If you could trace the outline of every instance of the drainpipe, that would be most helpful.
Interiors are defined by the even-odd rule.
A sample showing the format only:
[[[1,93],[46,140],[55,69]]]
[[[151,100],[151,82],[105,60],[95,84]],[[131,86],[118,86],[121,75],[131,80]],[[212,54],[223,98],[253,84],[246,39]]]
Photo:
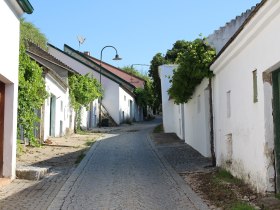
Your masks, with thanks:
[[[212,97],[213,99],[212,83],[212,79],[210,76],[209,81],[209,96],[210,118],[210,147],[211,151],[212,165],[214,168],[216,165],[216,158],[215,154],[214,139],[214,125],[213,104]]]

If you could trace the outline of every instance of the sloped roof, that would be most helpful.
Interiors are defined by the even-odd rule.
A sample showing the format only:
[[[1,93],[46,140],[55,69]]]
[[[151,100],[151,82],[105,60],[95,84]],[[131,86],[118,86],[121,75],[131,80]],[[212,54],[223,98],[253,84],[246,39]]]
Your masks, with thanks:
[[[263,6],[268,0],[262,0],[261,2],[254,7],[253,6],[252,10],[248,16],[238,29],[222,48],[219,52],[216,57],[212,63],[212,65],[231,44],[243,30],[245,27],[257,13]]]
[[[144,88],[145,82],[145,80],[132,74],[130,74],[118,68],[107,63],[102,61],[102,67],[106,69],[116,75],[134,86],[134,87],[139,88]],[[100,65],[100,60],[93,57],[85,53],[86,56],[98,65]]]
[[[92,70],[102,74],[104,76],[121,85],[121,87],[128,91],[133,95],[133,90],[135,89],[135,85],[129,81],[127,81],[110,71],[102,65],[102,70],[100,73],[100,64],[96,62],[95,62],[91,59],[86,54],[76,50],[65,44],[64,47],[64,51],[61,51],[77,61],[82,63],[92,69]],[[51,46],[60,51],[60,50],[53,46],[49,44]]]
[[[27,45],[27,52],[29,52],[33,54],[35,54],[39,57],[40,57],[45,60],[58,66],[59,66],[64,69],[72,73],[77,73],[77,72],[53,56],[46,51],[41,48],[32,42],[28,42]]]

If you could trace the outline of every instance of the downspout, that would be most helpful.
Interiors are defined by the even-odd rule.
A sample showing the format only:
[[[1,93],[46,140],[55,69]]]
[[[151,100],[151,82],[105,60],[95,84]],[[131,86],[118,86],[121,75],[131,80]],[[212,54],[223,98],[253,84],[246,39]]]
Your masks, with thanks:
[[[216,165],[215,146],[214,148],[214,126],[213,103],[212,99],[213,97],[212,83],[212,79],[213,78],[209,77],[209,96],[210,118],[210,148],[211,152],[212,166],[215,167]]]

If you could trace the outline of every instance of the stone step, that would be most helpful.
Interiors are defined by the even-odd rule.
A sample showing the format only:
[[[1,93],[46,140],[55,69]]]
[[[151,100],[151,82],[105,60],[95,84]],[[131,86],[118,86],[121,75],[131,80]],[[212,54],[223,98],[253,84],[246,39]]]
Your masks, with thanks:
[[[16,171],[16,177],[19,179],[33,180],[37,181],[43,178],[49,171],[51,167],[44,167],[28,166],[20,165],[22,166],[17,166]]]

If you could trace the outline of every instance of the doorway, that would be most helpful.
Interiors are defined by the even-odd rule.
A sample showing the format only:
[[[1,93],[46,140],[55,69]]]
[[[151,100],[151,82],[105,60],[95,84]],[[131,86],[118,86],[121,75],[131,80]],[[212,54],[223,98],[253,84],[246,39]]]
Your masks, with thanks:
[[[273,87],[273,108],[274,128],[274,142],[275,160],[275,171],[276,179],[275,177],[276,185],[276,192],[280,192],[280,69],[278,69],[278,70],[272,73]]]
[[[56,108],[56,96],[52,95],[51,94],[50,101],[50,124],[49,135],[53,137],[55,136],[55,124]]]
[[[4,143],[4,112],[5,94],[5,84],[1,82],[0,83],[0,177],[2,177],[3,173],[3,161]]]

